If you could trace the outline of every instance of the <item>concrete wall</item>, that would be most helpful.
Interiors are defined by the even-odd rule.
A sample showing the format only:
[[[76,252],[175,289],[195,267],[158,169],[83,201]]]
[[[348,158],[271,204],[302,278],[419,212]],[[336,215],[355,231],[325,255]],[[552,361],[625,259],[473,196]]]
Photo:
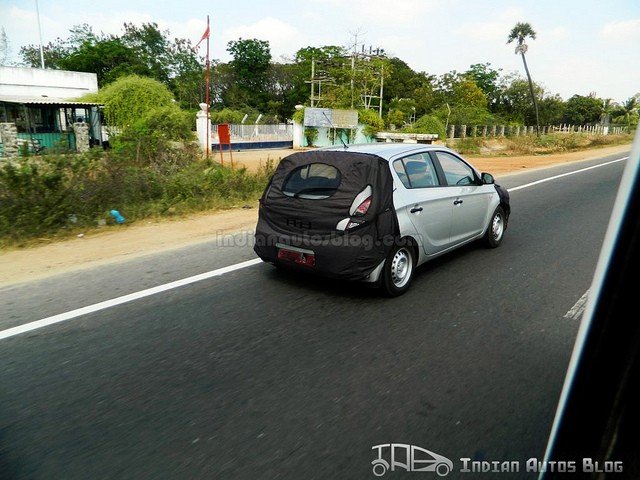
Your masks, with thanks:
[[[88,93],[98,92],[97,75],[94,73],[76,72],[68,71],[18,67],[0,67],[0,95],[15,95],[39,97],[43,95],[55,98],[66,99],[73,99]]]
[[[338,145],[342,145],[338,137],[331,138],[330,128],[324,127],[317,127],[318,133],[318,137],[314,142],[314,146],[319,147]],[[293,137],[293,148],[308,147],[304,133],[305,127],[301,124],[294,122]],[[362,123],[357,125],[355,137],[350,144],[372,143],[376,141],[374,137],[369,137],[364,134],[364,130],[365,126]],[[346,141],[346,137],[342,138]]]

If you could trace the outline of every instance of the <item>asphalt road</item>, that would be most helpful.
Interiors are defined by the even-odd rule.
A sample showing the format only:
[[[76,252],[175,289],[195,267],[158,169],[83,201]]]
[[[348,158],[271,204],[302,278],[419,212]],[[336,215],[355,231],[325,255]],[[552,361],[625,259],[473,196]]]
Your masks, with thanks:
[[[0,341],[0,479],[214,479],[253,478],[329,479],[372,478],[373,445],[392,443],[414,444],[452,459],[455,470],[446,478],[459,478],[460,459],[523,462],[532,457],[542,458],[579,322],[564,317],[589,287],[624,164],[624,161],[512,192],[513,217],[501,248],[489,251],[473,244],[421,267],[408,294],[391,300],[364,286],[278,272],[272,266],[261,264],[103,310]],[[255,257],[241,234],[233,247],[210,243],[127,262],[0,289],[1,330]],[[499,181],[509,188],[618,157],[503,177]],[[412,473],[409,478],[436,478],[434,473]],[[522,472],[499,478],[535,478]],[[398,472],[388,472],[384,478],[402,478]]]

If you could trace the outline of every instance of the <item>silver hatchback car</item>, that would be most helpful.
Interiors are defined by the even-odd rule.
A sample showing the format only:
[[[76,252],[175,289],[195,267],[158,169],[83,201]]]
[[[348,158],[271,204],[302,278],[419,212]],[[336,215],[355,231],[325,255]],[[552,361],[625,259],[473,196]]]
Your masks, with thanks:
[[[481,240],[489,247],[494,248],[501,244],[510,214],[509,194],[505,189],[495,184],[491,174],[480,173],[454,151],[438,145],[400,144],[380,143],[329,148],[292,154],[281,161],[261,198],[254,251],[266,262],[318,273],[326,276],[375,283],[392,296],[400,295],[408,289],[416,267],[427,261],[475,240]]]

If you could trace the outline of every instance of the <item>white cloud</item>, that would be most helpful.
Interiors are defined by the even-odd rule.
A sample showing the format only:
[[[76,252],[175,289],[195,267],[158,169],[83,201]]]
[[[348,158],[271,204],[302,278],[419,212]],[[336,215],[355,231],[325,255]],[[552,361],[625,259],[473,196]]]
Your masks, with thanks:
[[[283,55],[292,55],[303,43],[299,30],[295,27],[281,20],[271,17],[265,17],[251,24],[247,24],[225,29],[221,34],[225,47],[228,41],[235,40],[239,38],[255,38],[269,41],[272,54],[274,58]]]
[[[398,26],[398,24],[415,23],[424,14],[445,5],[444,0],[353,0],[346,2],[342,0],[316,0],[316,4],[331,9],[332,14],[350,18],[355,25],[363,24],[390,25]],[[452,2],[446,4],[450,7]]]
[[[546,38],[552,40],[559,40],[566,39],[569,35],[567,30],[563,27],[559,26],[543,32],[539,37]]]
[[[607,40],[626,41],[640,40],[640,19],[632,19],[623,21],[611,22],[605,24],[599,33],[600,37]]]
[[[469,22],[465,23],[454,31],[457,35],[479,41],[483,41],[498,42],[496,41],[506,42],[506,38],[516,22],[521,21],[522,15],[522,9],[510,8],[500,14],[495,18],[491,20],[482,22]]]

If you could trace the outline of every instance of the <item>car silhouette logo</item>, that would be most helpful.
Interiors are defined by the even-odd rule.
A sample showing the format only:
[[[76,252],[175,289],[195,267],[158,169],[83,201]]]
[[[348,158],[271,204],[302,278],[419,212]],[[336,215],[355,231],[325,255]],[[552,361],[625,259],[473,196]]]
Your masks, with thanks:
[[[395,443],[390,444],[382,444],[373,446],[371,450],[377,450],[377,458],[372,461],[372,470],[375,476],[381,477],[388,471],[403,470],[413,472],[435,472],[439,476],[444,477],[453,469],[453,465],[452,461],[445,457],[420,447],[414,445]],[[389,456],[388,461],[384,457],[387,452]]]

